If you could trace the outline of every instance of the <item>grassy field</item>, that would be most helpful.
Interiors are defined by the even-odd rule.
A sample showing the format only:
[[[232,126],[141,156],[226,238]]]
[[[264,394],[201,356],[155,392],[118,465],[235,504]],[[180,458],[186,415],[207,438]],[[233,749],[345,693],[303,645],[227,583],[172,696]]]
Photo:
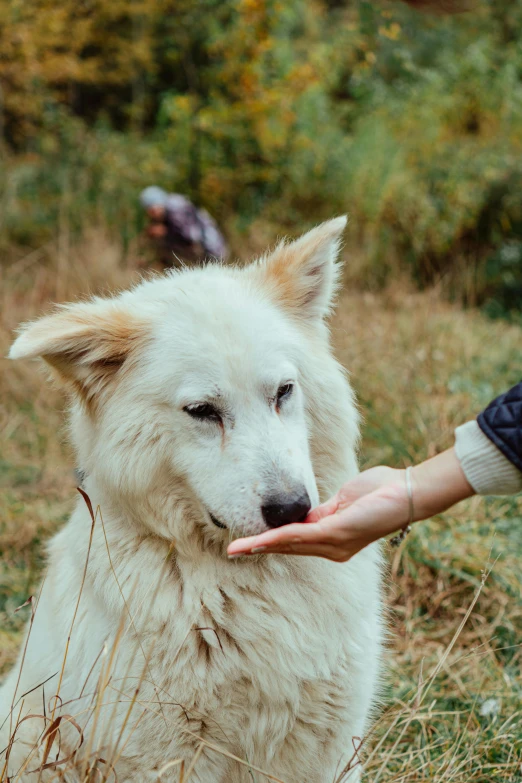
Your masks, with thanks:
[[[522,556],[522,516],[517,499],[473,499],[447,514],[417,526],[403,548],[391,555],[388,588],[392,632],[388,655],[389,672],[382,709],[366,746],[366,781],[373,783],[470,783],[522,781],[522,592],[520,579]],[[340,359],[350,371],[365,419],[361,456],[362,466],[385,463],[399,467],[433,454],[451,444],[453,428],[470,417],[505,387],[519,380],[521,329],[445,304],[436,291],[418,293],[399,280],[381,294],[360,293],[345,287],[334,322],[334,339]],[[64,436],[64,397],[47,385],[36,364],[3,362],[0,378],[0,487],[0,672],[14,660],[28,609],[13,613],[35,589],[43,566],[45,540],[65,521],[75,497],[74,462]],[[138,273],[118,267],[118,249],[98,235],[73,252],[66,244],[29,255],[0,273],[0,295],[2,299],[1,356],[5,356],[13,328],[21,321],[39,314],[49,303],[125,284]]]

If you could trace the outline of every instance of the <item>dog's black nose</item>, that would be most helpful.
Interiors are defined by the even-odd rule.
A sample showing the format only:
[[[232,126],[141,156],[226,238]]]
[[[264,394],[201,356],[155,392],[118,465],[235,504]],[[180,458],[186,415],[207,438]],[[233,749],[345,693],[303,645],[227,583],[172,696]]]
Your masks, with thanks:
[[[302,494],[287,496],[270,498],[267,503],[261,507],[262,515],[267,526],[271,528],[276,528],[291,523],[304,521],[311,508],[311,503],[307,492],[305,490]]]

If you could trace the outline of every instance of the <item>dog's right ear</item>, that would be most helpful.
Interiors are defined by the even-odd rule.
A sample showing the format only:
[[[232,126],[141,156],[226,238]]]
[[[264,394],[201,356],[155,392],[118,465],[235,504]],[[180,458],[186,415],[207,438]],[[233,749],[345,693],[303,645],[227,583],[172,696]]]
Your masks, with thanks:
[[[10,359],[34,358],[41,357],[54,371],[59,380],[78,394],[87,403],[91,403],[95,397],[105,390],[134,351],[146,338],[150,331],[146,322],[141,320],[117,299],[96,299],[91,301],[61,306],[52,314],[21,326],[18,337],[13,344],[8,355]]]
[[[275,299],[293,316],[304,321],[322,320],[329,313],[336,290],[339,273],[339,266],[337,262],[343,232],[346,226],[347,219],[344,215],[321,224],[296,240],[288,243],[282,242],[256,265],[252,266],[250,274],[256,276]]]

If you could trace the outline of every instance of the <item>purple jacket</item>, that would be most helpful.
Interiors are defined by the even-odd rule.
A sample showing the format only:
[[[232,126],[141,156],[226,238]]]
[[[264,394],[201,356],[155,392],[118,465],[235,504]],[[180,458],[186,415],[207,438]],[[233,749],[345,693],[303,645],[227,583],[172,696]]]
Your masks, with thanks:
[[[180,244],[188,247],[200,245],[208,256],[225,259],[228,255],[228,249],[226,243],[215,222],[206,210],[196,208],[189,199],[179,194],[170,194],[166,206],[167,243],[174,247]]]

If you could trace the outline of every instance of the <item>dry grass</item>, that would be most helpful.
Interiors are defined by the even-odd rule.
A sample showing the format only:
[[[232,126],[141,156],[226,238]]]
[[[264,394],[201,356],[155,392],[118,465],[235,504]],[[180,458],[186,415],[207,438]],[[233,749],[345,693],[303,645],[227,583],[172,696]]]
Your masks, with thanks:
[[[366,778],[373,783],[380,781],[513,781],[522,780],[522,687],[520,683],[522,627],[521,585],[522,531],[518,500],[484,500],[476,498],[433,520],[416,526],[413,536],[391,562],[390,602],[394,612],[387,711],[377,727]],[[493,323],[474,312],[464,312],[441,302],[436,293],[415,294],[403,283],[382,296],[344,294],[334,329],[340,356],[351,372],[366,419],[362,455],[362,463],[410,464],[451,445],[453,428],[477,412],[497,393],[519,380],[518,361],[521,330],[499,322]],[[481,593],[462,631],[427,691],[419,683],[437,667],[479,588]],[[481,706],[492,697],[499,710],[497,716],[481,716]],[[482,589],[482,573],[495,563]],[[425,694],[419,706],[418,688]]]
[[[372,783],[459,783],[522,780],[521,590],[522,522],[517,500],[472,500],[431,522],[419,524],[405,546],[391,560],[389,592],[393,629],[389,655],[389,673],[382,711],[367,743],[365,780]],[[366,420],[361,457],[363,464],[409,464],[450,445],[453,428],[479,410],[496,393],[517,381],[522,330],[445,304],[435,292],[420,294],[411,291],[406,283],[397,283],[383,295],[343,292],[333,334],[341,360],[350,369]],[[1,486],[0,523],[0,670],[13,661],[30,608],[13,613],[36,588],[41,570],[44,541],[65,520],[75,496],[72,457],[62,436],[64,398],[46,385],[34,365],[5,363],[0,379]],[[35,316],[51,302],[126,284],[133,276],[132,270],[118,268],[118,252],[100,236],[93,236],[76,256],[65,246],[45,249],[2,272],[0,289],[3,300],[1,329],[2,355],[6,353],[13,328],[22,320]],[[490,714],[484,714],[483,703],[493,698]]]

